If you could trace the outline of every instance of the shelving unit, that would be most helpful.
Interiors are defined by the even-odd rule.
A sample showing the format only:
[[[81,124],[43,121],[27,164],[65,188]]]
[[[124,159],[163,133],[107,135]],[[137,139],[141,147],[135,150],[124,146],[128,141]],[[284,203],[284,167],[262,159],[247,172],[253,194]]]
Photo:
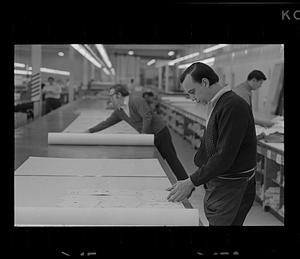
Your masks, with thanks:
[[[256,201],[261,204],[264,210],[271,213],[282,222],[284,222],[284,151],[273,146],[276,146],[262,141],[258,141],[257,148],[257,159],[256,182]],[[201,143],[205,128],[205,119],[192,113],[187,111],[182,108],[176,107],[176,103],[172,102],[162,101],[160,104],[162,118],[170,127],[184,139],[190,143],[194,149],[197,149]]]

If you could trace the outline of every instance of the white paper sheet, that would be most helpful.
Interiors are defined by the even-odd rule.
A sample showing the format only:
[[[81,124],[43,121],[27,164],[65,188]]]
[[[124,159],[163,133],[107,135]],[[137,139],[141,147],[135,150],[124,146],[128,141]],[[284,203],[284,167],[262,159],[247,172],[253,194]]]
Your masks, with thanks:
[[[176,209],[132,208],[64,208],[42,207],[19,207],[15,209],[15,226],[103,226],[107,225],[118,226],[193,226],[199,226],[199,213],[197,209]]]
[[[169,193],[166,189],[172,185],[167,178],[138,177],[70,177],[48,176],[15,176],[15,207],[106,207],[120,207],[177,208],[183,208],[182,203],[172,203],[167,201],[167,197]]]
[[[159,176],[166,177],[166,175],[158,160],[156,159],[91,159],[69,158],[38,157],[30,157],[15,171],[15,175],[63,175],[86,176],[100,176],[98,175],[107,176]]]
[[[120,145],[133,146],[137,145],[148,146],[154,146],[154,134],[103,134],[81,133],[59,133],[49,132],[48,135],[48,144],[77,145]]]

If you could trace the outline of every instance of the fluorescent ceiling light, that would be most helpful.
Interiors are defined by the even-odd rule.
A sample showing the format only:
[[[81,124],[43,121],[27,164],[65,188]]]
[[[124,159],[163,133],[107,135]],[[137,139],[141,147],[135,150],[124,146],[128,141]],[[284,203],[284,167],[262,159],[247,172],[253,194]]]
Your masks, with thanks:
[[[215,58],[213,57],[210,58],[202,60],[200,60],[193,62],[185,64],[179,65],[178,68],[180,69],[184,69],[188,67],[194,63],[199,62],[201,62],[208,65],[213,65],[215,60]]]
[[[130,50],[131,51],[128,51],[129,56],[130,55],[133,55],[134,53],[134,52]]]
[[[173,51],[169,51],[168,54],[170,56],[172,56],[176,53]]]
[[[14,73],[15,74],[26,75],[30,75],[33,73],[31,71],[23,70],[16,70],[15,68]]]
[[[197,52],[190,54],[173,60],[172,59],[169,63],[168,61],[168,65],[173,65],[179,62],[195,57],[199,55],[199,52]]]
[[[69,76],[70,74],[70,72],[66,71],[53,69],[42,67],[40,69],[41,72],[48,73],[56,74],[65,75]],[[28,70],[19,70],[15,70],[15,74],[16,72],[17,71],[18,73],[19,74],[31,74],[32,72],[32,67],[28,67]]]
[[[65,75],[69,76],[70,74],[70,72],[66,71],[52,69],[46,68],[41,67],[43,68],[40,68],[41,73],[42,72],[56,74]]]
[[[111,68],[111,71],[113,75],[115,75],[115,71],[114,68]]]
[[[100,68],[102,67],[100,63],[88,52],[85,48],[78,44],[71,44],[72,47],[76,50],[83,56],[87,59],[97,67]]]
[[[111,68],[112,66],[112,65],[105,49],[103,45],[101,44],[95,44],[104,61],[108,68]]]
[[[25,68],[25,64],[21,63],[14,63],[14,67],[18,67]]]
[[[203,50],[204,53],[208,53],[217,49],[223,48],[229,45],[227,44],[219,44],[215,45],[211,47],[207,48]]]
[[[93,56],[95,60],[99,63],[101,67],[105,67],[105,65],[94,51],[90,48],[88,44],[84,44],[85,48],[89,51],[89,54],[92,54],[92,58]]]
[[[107,68],[103,68],[103,70],[108,76],[110,74]]]
[[[58,52],[59,57],[60,56],[64,56],[64,53],[62,52]]]
[[[149,66],[155,63],[156,61],[157,60],[153,59],[148,62],[147,63],[148,67]]]

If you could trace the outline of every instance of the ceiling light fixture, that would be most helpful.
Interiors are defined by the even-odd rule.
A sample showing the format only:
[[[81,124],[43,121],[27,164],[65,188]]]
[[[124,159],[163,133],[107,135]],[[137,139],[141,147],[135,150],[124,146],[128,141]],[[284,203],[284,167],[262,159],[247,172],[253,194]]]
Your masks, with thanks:
[[[101,44],[96,44],[95,43],[96,47],[101,55],[108,68],[111,68],[112,66],[112,65],[105,49],[103,45]]]
[[[153,59],[148,62],[147,63],[148,67],[149,66],[155,63],[156,61],[157,60]]]
[[[208,53],[218,49],[223,48],[229,45],[227,44],[219,44],[215,45],[211,47],[207,48],[203,50],[204,53]]]
[[[196,62],[200,62],[211,66],[214,64],[215,58],[213,57],[210,58],[202,60],[200,60],[193,62],[185,64],[179,65],[178,68],[180,69],[184,69],[190,66],[191,65]]]
[[[190,54],[173,60],[172,59],[169,63],[168,61],[168,65],[173,65],[179,62],[189,59],[193,58],[199,55],[199,52],[197,52]]]
[[[83,56],[97,67],[100,68],[102,67],[100,63],[83,47],[79,44],[71,44],[72,47],[76,50]]]
[[[129,55],[133,55],[134,53],[135,52],[131,50],[129,51],[128,52]]]
[[[169,51],[168,54],[168,56],[172,56],[176,53],[173,51]]]
[[[30,75],[33,73],[31,71],[23,70],[19,70],[15,69],[14,72],[14,74],[25,75]]]
[[[14,67],[18,67],[25,68],[25,64],[21,63],[14,63]]]

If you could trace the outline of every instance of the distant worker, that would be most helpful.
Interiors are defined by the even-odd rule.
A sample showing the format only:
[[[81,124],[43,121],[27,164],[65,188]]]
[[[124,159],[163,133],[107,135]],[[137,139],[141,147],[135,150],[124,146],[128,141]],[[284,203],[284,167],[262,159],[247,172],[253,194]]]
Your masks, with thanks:
[[[144,99],[145,99],[148,104],[152,109],[154,113],[158,114],[160,113],[158,100],[156,99],[158,99],[151,90],[148,90],[144,91],[142,95]]]
[[[154,143],[161,155],[167,162],[178,180],[188,179],[188,176],[184,168],[178,158],[172,140],[171,135],[168,128],[159,116],[155,114],[141,94],[134,93],[130,94],[126,86],[118,84],[110,88],[109,96],[110,96],[114,109],[114,111],[106,120],[101,122],[97,125],[83,132],[86,132],[94,133],[105,129],[123,120],[124,120],[128,123],[140,133],[145,134],[154,134]],[[190,196],[194,188],[189,195]]]
[[[45,93],[46,108],[45,114],[46,112],[46,114],[55,109],[56,109],[61,106],[61,99],[60,101],[61,95],[61,86],[55,83],[53,77],[49,77],[48,80],[42,91]]]
[[[252,109],[252,91],[256,90],[262,86],[263,81],[264,81],[267,79],[263,72],[258,70],[253,70],[248,76],[246,81],[237,86],[232,89],[235,93],[242,97],[250,106]]]

